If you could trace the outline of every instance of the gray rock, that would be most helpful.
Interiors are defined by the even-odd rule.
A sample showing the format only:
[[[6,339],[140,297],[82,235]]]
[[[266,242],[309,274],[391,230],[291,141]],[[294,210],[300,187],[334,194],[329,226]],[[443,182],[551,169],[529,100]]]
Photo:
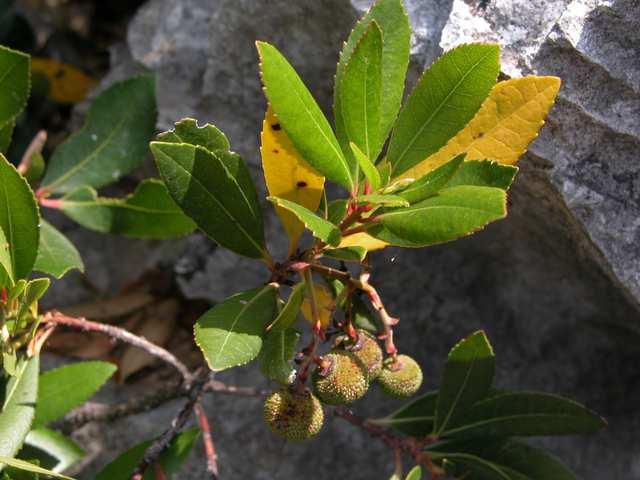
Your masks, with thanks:
[[[402,319],[397,331],[398,346],[423,364],[428,388],[436,387],[446,352],[459,338],[481,327],[488,331],[498,356],[497,382],[500,387],[541,389],[571,396],[607,416],[610,428],[598,435],[543,441],[584,478],[611,478],[630,480],[640,475],[637,407],[640,397],[636,368],[640,335],[639,165],[640,137],[640,4],[635,0],[492,0],[485,2],[454,0],[407,0],[407,6],[415,32],[412,48],[414,66],[431,62],[444,49],[466,41],[499,41],[503,46],[503,70],[506,75],[560,75],[564,86],[546,127],[520,163],[522,169],[510,197],[510,217],[472,237],[424,250],[387,250],[373,256],[374,275],[391,312]],[[259,175],[258,141],[265,104],[259,85],[254,39],[265,39],[278,45],[293,63],[328,113],[337,52],[358,14],[372,4],[370,0],[275,1],[226,0],[152,0],[143,6],[130,24],[127,43],[132,59],[157,72],[160,129],[187,115],[215,123],[228,133],[234,148],[250,162],[260,190],[265,190]],[[280,479],[381,478],[391,470],[391,455],[376,441],[334,419],[314,442],[287,445],[268,434],[261,423],[261,407],[253,400],[214,396],[206,401],[220,456],[222,478]],[[183,254],[148,256],[144,263],[161,258],[172,263],[184,295],[216,300],[266,279],[265,271],[214,247],[201,235],[185,240]],[[85,427],[92,432],[75,434],[98,443],[86,479],[120,450],[162,430],[179,405],[175,404],[112,424],[109,428]],[[382,415],[399,406],[375,392],[354,407],[361,414]],[[263,381],[253,366],[221,374],[231,383],[263,385]],[[190,460],[183,478],[204,478],[202,452],[198,449]],[[96,258],[101,249],[91,239],[79,239],[82,252]],[[155,245],[133,243],[132,260],[143,247],[155,252]],[[272,215],[267,222],[271,238],[279,227]],[[107,258],[120,258],[121,246],[106,252]]]

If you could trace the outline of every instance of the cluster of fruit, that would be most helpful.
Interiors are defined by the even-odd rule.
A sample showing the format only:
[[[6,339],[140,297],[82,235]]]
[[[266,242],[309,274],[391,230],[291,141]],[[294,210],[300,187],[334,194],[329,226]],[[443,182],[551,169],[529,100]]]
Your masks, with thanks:
[[[335,347],[320,360],[312,376],[314,394],[303,384],[288,386],[272,393],[267,397],[264,407],[264,418],[272,432],[289,440],[300,441],[316,435],[323,425],[324,417],[322,403],[329,405],[341,405],[348,404],[364,396],[373,381],[377,380],[383,391],[391,396],[402,398],[415,394],[422,384],[423,376],[421,369],[415,360],[406,355],[396,355],[384,359],[382,350],[374,336],[364,330],[357,330],[357,339],[342,338]]]

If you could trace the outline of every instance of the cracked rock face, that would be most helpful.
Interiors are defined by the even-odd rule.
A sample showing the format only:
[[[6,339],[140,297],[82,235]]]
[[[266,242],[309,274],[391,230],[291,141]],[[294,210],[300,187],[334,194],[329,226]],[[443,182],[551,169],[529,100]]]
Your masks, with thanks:
[[[596,436],[543,440],[583,478],[600,478],[604,464],[609,478],[628,480],[640,477],[640,419],[635,413],[640,402],[637,365],[640,322],[640,4],[637,0],[406,0],[415,34],[412,45],[412,76],[448,48],[468,41],[493,41],[502,44],[503,73],[512,77],[530,74],[561,76],[564,87],[543,131],[520,162],[521,172],[510,196],[510,217],[469,238],[429,249],[404,251],[389,249],[374,255],[375,277],[391,313],[402,318],[397,334],[399,348],[421,361],[427,388],[436,387],[446,352],[461,337],[479,328],[487,329],[498,356],[498,387],[540,389],[574,397],[608,417],[610,428]],[[254,39],[273,41],[289,58],[328,114],[337,53],[358,15],[371,4],[371,0],[271,0],[151,0],[140,9],[128,28],[127,55],[158,73],[159,128],[165,129],[185,115],[215,123],[229,135],[233,146],[251,165],[260,191],[265,188],[259,172],[258,141],[265,104],[259,84]],[[281,478],[380,478],[392,469],[392,458],[380,445],[329,416],[329,424],[314,441],[288,445],[270,435],[261,423],[261,408],[254,401],[217,397],[208,400],[224,478],[272,479]],[[266,271],[213,246],[202,236],[193,236],[184,243],[185,254],[177,255],[174,270],[185,295],[217,300],[266,280]],[[99,445],[126,446],[140,439],[125,420],[100,430]],[[175,409],[166,408],[133,418],[146,434],[160,433]],[[400,405],[374,392],[354,407],[360,414],[383,414]],[[241,383],[263,382],[254,367],[225,372],[220,379]],[[202,451],[195,450],[184,478],[204,478]],[[82,254],[95,255],[96,247],[78,237]],[[271,238],[281,230],[272,217],[267,226]],[[93,464],[102,463],[114,453],[107,447]],[[274,251],[282,253],[282,244],[271,245]]]

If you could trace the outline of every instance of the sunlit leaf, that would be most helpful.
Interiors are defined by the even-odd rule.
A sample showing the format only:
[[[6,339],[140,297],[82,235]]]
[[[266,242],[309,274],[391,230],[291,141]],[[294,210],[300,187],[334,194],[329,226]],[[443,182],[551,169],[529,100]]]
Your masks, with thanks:
[[[291,201],[276,197],[268,197],[268,200],[276,205],[286,209],[294,215],[312,232],[314,236],[325,242],[336,247],[340,241],[340,230],[332,223],[318,216],[310,210]]]
[[[58,473],[64,471],[83,457],[86,452],[70,439],[59,432],[45,428],[35,428],[30,431],[25,440],[25,445],[35,448],[42,451],[56,460],[55,466],[51,467],[51,471]],[[24,458],[23,451],[20,455]]]
[[[49,274],[59,279],[72,269],[77,269],[82,272],[84,271],[84,265],[79,253],[73,244],[58,230],[46,221],[41,220],[40,225],[40,236],[39,241],[38,254],[33,268],[38,271]]]
[[[260,369],[265,377],[283,384],[287,384],[291,383],[293,370],[291,363],[295,354],[297,345],[300,335],[296,330],[289,328],[285,330],[270,331],[264,340],[263,346],[258,358]]]

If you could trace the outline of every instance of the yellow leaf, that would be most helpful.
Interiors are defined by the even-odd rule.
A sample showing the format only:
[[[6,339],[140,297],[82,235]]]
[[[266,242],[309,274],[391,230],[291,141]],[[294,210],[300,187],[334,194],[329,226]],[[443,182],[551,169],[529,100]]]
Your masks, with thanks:
[[[330,323],[335,307],[335,302],[333,297],[328,288],[320,284],[314,284],[313,287],[315,300],[319,318],[322,328],[326,329]],[[311,302],[309,298],[309,291],[304,300],[301,307],[301,311],[304,317],[309,323],[313,324],[314,322],[311,305]]]
[[[46,77],[49,86],[48,97],[56,102],[68,104],[81,102],[95,85],[97,81],[84,73],[77,68],[67,64],[61,63],[51,59],[34,57],[31,61],[31,69],[33,73],[40,74]]]
[[[360,232],[342,238],[338,248],[344,247],[355,246],[359,246],[363,247],[368,251],[372,251],[381,249],[386,247],[389,243],[377,239],[364,232]]]
[[[261,136],[261,148],[262,164],[266,183],[269,195],[278,197],[295,202],[312,211],[317,210],[321,199],[324,186],[324,177],[320,175],[314,170],[300,157],[286,133],[281,127],[272,108],[268,106],[263,125]],[[282,221],[289,240],[289,254],[294,253],[299,239],[304,229],[304,224],[298,220],[296,216],[281,207],[276,206],[276,211]]]
[[[500,82],[495,85],[475,116],[462,130],[437,152],[402,174],[399,178],[420,178],[430,171],[445,163],[458,154],[466,152],[466,160],[489,159],[502,164],[514,164],[525,151],[530,142],[535,139],[544,124],[544,120],[557,95],[561,83],[559,77],[544,77],[530,76]]]

